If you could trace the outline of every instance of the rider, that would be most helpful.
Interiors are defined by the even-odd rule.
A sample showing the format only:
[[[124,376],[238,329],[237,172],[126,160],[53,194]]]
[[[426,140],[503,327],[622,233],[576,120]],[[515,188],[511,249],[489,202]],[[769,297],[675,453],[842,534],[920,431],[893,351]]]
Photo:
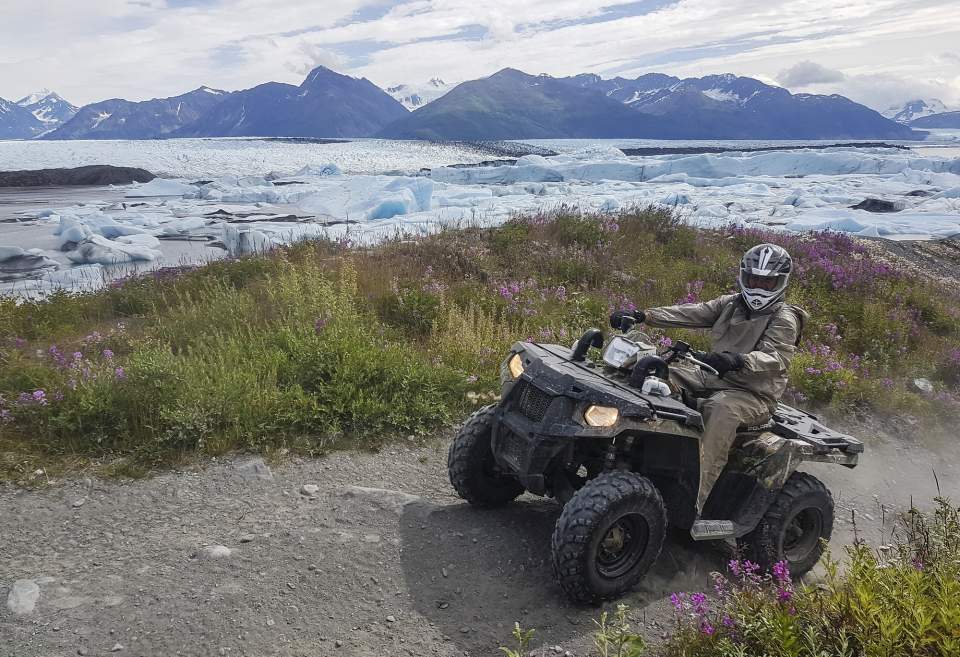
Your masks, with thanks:
[[[610,316],[611,326],[624,329],[624,319],[662,328],[711,329],[712,352],[693,354],[717,371],[719,376],[698,369],[671,368],[670,382],[695,401],[705,423],[700,449],[701,472],[697,501],[697,512],[699,516],[711,490],[724,468],[739,427],[763,424],[769,420],[788,382],[788,370],[808,314],[801,309],[785,303],[784,298],[792,267],[792,258],[784,248],[772,244],[761,244],[748,250],[741,260],[738,283],[739,293],[721,296],[711,301],[654,308],[641,311],[617,311]]]

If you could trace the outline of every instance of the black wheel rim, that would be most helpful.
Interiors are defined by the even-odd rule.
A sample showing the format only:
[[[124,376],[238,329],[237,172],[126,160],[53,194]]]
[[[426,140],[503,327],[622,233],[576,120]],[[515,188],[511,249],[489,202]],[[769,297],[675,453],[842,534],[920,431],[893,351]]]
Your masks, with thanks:
[[[596,564],[599,575],[608,579],[620,578],[631,571],[641,559],[647,548],[649,541],[649,528],[645,519],[640,514],[628,514],[618,518],[609,526],[597,545],[596,556]]]
[[[823,528],[823,518],[819,509],[811,507],[797,511],[785,525],[782,537],[782,551],[785,559],[792,564],[804,562],[818,548]]]

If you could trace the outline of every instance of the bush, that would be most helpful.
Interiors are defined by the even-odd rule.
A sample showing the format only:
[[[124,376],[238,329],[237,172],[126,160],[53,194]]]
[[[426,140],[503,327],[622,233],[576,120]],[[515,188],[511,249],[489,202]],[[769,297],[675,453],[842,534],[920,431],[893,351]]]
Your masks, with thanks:
[[[886,413],[913,413],[923,422],[960,418],[960,298],[913,274],[896,270],[854,239],[831,233],[801,235],[736,228],[699,231],[666,212],[639,210],[593,216],[562,208],[555,212],[515,218],[498,228],[449,231],[416,240],[394,240],[371,249],[351,249],[325,242],[303,243],[262,256],[166,270],[118,282],[95,294],[59,293],[44,303],[0,299],[0,441],[32,455],[135,455],[151,463],[190,452],[217,453],[231,449],[271,450],[282,445],[313,454],[340,445],[374,446],[391,435],[438,427],[499,392],[499,363],[513,341],[527,339],[568,345],[589,326],[605,327],[611,310],[705,300],[732,291],[742,250],[760,241],[773,241],[791,249],[797,264],[789,299],[812,313],[792,368],[791,402]],[[658,340],[684,339],[701,348],[710,342],[702,331],[653,332]],[[911,382],[920,376],[936,382],[933,395],[918,394]]]
[[[913,510],[903,518],[893,544],[874,551],[861,543],[847,548],[850,564],[843,574],[834,560],[826,560],[826,581],[813,587],[793,583],[784,561],[776,565],[771,573],[761,573],[751,562],[731,561],[728,576],[715,574],[715,595],[675,593],[671,598],[677,613],[676,633],[658,650],[665,657],[718,657],[756,655],[792,657],[877,657],[895,655],[899,657],[947,656],[960,654],[960,510],[940,498],[932,518]]]

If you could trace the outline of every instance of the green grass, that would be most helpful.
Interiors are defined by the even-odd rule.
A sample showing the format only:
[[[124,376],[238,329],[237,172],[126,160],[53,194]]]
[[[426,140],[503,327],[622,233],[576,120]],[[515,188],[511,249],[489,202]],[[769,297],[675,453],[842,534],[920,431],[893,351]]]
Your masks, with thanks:
[[[455,421],[498,389],[498,365],[512,341],[525,338],[568,344],[588,326],[605,326],[608,312],[620,307],[644,307],[710,297],[733,290],[740,253],[759,240],[779,241],[795,254],[799,268],[789,297],[814,315],[793,368],[788,401],[846,411],[909,413],[930,422],[958,418],[957,386],[960,381],[960,299],[911,274],[892,270],[849,239],[834,235],[792,236],[733,229],[703,232],[681,224],[665,212],[640,211],[595,217],[564,209],[550,215],[518,218],[497,229],[451,231],[423,239],[390,242],[371,249],[345,250],[328,243],[303,243],[271,254],[128,280],[95,294],[58,294],[46,302],[0,301],[0,452],[0,477],[23,480],[38,464],[124,461],[115,471],[138,472],[183,458],[238,449],[270,452],[281,448],[312,455],[342,446],[372,448],[397,435],[425,433]],[[915,393],[910,382],[918,375],[933,380],[934,395]],[[697,345],[707,346],[703,333],[674,332]]]

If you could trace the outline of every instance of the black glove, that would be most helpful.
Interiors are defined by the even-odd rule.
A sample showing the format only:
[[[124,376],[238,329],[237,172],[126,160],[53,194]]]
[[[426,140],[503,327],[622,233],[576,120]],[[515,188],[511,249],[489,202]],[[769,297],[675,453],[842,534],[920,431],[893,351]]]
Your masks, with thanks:
[[[730,371],[736,371],[742,369],[745,364],[743,355],[726,351],[722,352],[693,352],[694,357],[716,370],[721,378]]]
[[[634,323],[643,323],[645,319],[645,313],[641,310],[634,311],[618,310],[610,314],[610,324],[612,328],[625,331],[629,329]]]

